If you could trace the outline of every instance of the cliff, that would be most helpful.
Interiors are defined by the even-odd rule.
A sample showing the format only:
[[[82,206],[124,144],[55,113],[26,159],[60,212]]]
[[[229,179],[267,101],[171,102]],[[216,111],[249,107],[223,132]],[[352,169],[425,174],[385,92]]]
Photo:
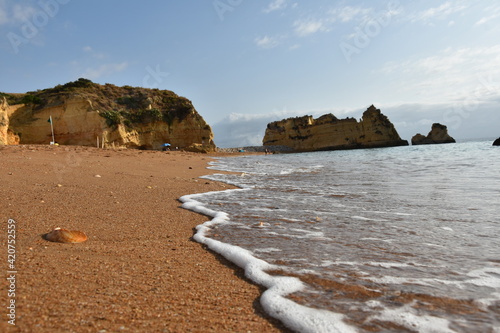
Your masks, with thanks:
[[[363,114],[362,119],[358,122],[355,118],[338,119],[332,114],[327,114],[315,119],[311,116],[306,116],[294,118],[290,118],[268,124],[263,141],[264,146],[275,145],[287,146],[297,151],[307,151],[330,150],[385,147],[409,145],[407,141],[401,139],[395,128],[388,118],[372,105]]]
[[[19,144],[20,139],[19,136],[14,133],[9,127],[9,116],[16,110],[21,106],[10,106],[5,95],[0,93],[0,145]]]
[[[215,150],[211,128],[198,113],[189,100],[167,90],[136,88],[128,86],[118,87],[110,84],[100,85],[85,79],[80,80],[51,88],[17,95],[3,94],[3,101],[0,111],[0,144],[49,144],[52,140],[51,128],[49,118],[51,117],[56,142],[63,145],[73,145],[96,146],[98,137],[101,146],[126,147],[148,149],[160,149],[164,143],[169,143],[174,147],[207,151]]]
[[[433,144],[454,143],[457,141],[449,135],[447,130],[447,126],[438,123],[434,123],[430,131],[427,136],[425,136],[419,133],[412,137],[411,141],[413,146],[414,145]]]

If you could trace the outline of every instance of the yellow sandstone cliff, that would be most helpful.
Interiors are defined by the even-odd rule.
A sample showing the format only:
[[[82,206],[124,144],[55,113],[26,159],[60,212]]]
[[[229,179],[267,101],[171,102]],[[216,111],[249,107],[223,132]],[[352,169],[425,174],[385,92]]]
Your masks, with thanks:
[[[395,128],[388,118],[372,105],[363,114],[362,120],[358,122],[355,118],[339,119],[332,114],[328,114],[315,119],[311,116],[307,116],[287,119],[268,124],[263,141],[264,146],[270,146],[274,145],[287,146],[297,151],[311,151],[344,149],[367,148],[384,147],[408,145],[407,141],[401,139]]]
[[[9,116],[21,106],[10,106],[7,101],[6,97],[2,96],[0,99],[0,145],[19,144],[20,139],[19,136],[14,133],[9,127]]]
[[[164,143],[169,143],[173,147],[203,151],[211,151],[215,149],[212,130],[195,109],[190,101],[167,90],[126,87],[118,87],[110,84],[100,85],[85,79],[80,80],[53,88],[26,94],[16,98],[5,93],[11,100],[11,107],[4,96],[0,111],[0,144],[48,144],[52,141],[51,124],[48,119],[51,118],[56,142],[63,145],[73,145],[96,146],[98,141],[101,147],[124,147],[150,149],[161,149]]]

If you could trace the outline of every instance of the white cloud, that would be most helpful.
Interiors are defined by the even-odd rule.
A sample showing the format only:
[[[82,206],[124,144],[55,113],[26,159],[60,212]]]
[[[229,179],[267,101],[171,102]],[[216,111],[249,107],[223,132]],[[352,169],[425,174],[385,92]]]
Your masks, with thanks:
[[[300,37],[304,37],[318,32],[326,32],[330,30],[326,21],[321,19],[314,19],[310,18],[308,19],[303,19],[295,21],[293,25],[295,33]]]
[[[277,119],[270,115],[257,114],[253,115],[238,114],[232,113],[219,122],[212,125],[212,127],[214,134],[214,140],[217,146],[225,148],[233,147],[256,146],[262,145],[262,140],[264,136],[265,129],[268,123]]]
[[[268,49],[273,48],[279,45],[279,41],[278,38],[271,37],[266,35],[267,36],[261,37],[259,37],[254,40],[257,46],[264,49]]]
[[[101,77],[105,75],[109,75],[115,73],[120,72],[124,70],[128,67],[128,63],[126,62],[121,62],[123,63],[111,64],[104,64],[96,68],[87,68],[81,76],[85,78],[92,79],[96,79]]]
[[[16,4],[12,9],[12,20],[16,22],[21,22],[25,21],[30,20],[37,11],[34,7]]]
[[[9,21],[6,5],[4,0],[1,0],[0,3],[0,25],[2,25],[8,23]]]
[[[33,15],[37,13],[37,8],[27,5],[17,4],[13,5],[5,0],[0,0],[0,25],[11,24],[19,24],[32,19]]]
[[[441,20],[445,19],[452,14],[465,11],[469,6],[460,1],[456,2],[448,1],[443,4],[437,7],[433,7],[416,13],[412,15],[411,20],[413,22],[418,22],[420,21],[428,23],[431,20],[437,19],[441,19]]]
[[[263,9],[264,13],[269,13],[277,10],[281,10],[286,8],[288,4],[287,1],[288,0],[273,0],[264,10]]]
[[[475,48],[448,48],[435,55],[419,58],[415,58],[399,63],[388,63],[380,70],[386,76],[394,75],[399,82],[405,82],[399,88],[401,92],[408,92],[414,95],[434,101],[448,101],[466,99],[473,99],[478,101],[493,96],[500,96],[500,44],[491,47]]]
[[[265,131],[268,123],[286,118],[305,114],[305,113],[290,111],[285,108],[283,111],[274,111],[264,114],[249,114],[231,113],[219,122],[215,123],[212,127],[214,134],[214,140],[217,145],[224,148],[233,147],[256,146],[261,146]]]
[[[102,59],[106,58],[106,55],[104,53],[100,53],[96,51],[90,46],[86,46],[81,49],[84,51],[84,52],[89,54],[93,57],[97,59]]]
[[[438,74],[448,73],[451,71],[463,72],[463,70],[469,70],[474,69],[474,71],[481,69],[489,72],[489,69],[494,66],[496,67],[500,66],[500,44],[491,47],[475,48],[463,48],[459,49],[449,48],[443,50],[439,54],[418,59],[406,61],[399,64],[387,64],[382,71],[391,72],[398,71],[409,72],[423,72],[426,74],[440,73]]]
[[[432,123],[440,123],[448,126],[449,134],[457,140],[475,138],[494,137],[498,137],[497,125],[500,120],[500,113],[497,111],[498,99],[488,99],[471,107],[471,105],[453,102],[428,104],[418,103],[393,105],[389,105],[381,107],[382,112],[386,115],[395,126],[398,132],[403,139],[410,140],[412,136],[418,133],[426,134],[430,131]]]
[[[299,37],[306,37],[321,32],[330,32],[333,28],[335,23],[345,23],[343,24],[354,22],[358,23],[367,22],[371,20],[378,19],[381,15],[384,20],[400,13],[402,9],[388,7],[387,9],[376,13],[373,8],[358,6],[344,6],[330,10],[328,10],[315,16],[311,15],[307,17],[302,17],[295,20],[292,26],[294,34]],[[279,1],[275,1],[271,3],[277,5],[286,3]],[[296,8],[296,4],[292,4],[292,8]],[[263,40],[263,42],[270,42],[267,40]]]
[[[332,28],[334,24],[358,24],[360,28],[364,24],[375,21],[380,22],[382,21],[387,22],[394,16],[399,14],[403,11],[401,7],[394,8],[388,7],[385,9],[377,12],[373,8],[358,6],[343,6],[327,11],[323,17],[314,19],[312,18],[298,20],[294,22],[295,33],[301,37],[307,36],[319,32],[329,32]],[[353,34],[345,38],[352,38]]]
[[[483,17],[474,24],[477,25],[481,25],[488,22],[489,21],[495,18],[497,16],[489,16],[487,17]]]
[[[494,5],[495,6],[490,6],[486,8],[485,7],[485,12],[489,13],[488,14],[480,19],[474,24],[477,25],[482,25],[486,23],[490,22],[500,17],[500,6]]]
[[[336,20],[338,20],[344,23],[349,22],[357,18],[366,16],[368,14],[372,11],[371,9],[359,7],[346,6],[341,8],[335,9],[330,12]]]

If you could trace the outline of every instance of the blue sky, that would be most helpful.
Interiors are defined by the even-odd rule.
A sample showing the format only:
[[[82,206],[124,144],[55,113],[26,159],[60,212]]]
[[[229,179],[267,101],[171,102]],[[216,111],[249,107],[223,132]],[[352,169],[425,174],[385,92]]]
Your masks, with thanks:
[[[458,139],[500,136],[500,2],[493,0],[470,1],[390,0],[357,1],[297,0],[155,0],[145,1],[47,0],[27,1],[0,0],[0,92],[23,92],[46,88],[85,77],[95,82],[169,89],[192,100],[197,110],[214,129],[216,143],[220,146],[260,145],[267,122],[293,116],[310,115],[318,116],[330,112],[339,117],[361,117],[363,111],[373,103],[388,116],[404,140],[419,132],[426,134],[434,121],[448,125],[450,134]]]

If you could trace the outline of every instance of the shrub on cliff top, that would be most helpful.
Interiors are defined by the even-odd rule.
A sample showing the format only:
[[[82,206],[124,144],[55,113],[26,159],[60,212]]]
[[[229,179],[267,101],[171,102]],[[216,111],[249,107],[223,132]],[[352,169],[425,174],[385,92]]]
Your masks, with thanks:
[[[109,127],[113,127],[119,125],[121,122],[122,117],[119,111],[114,110],[110,110],[108,111],[104,111],[99,113],[99,115],[105,118],[107,126]]]
[[[19,103],[22,104],[32,104],[37,105],[42,103],[42,99],[38,96],[33,94],[26,94],[20,99]]]
[[[69,90],[73,90],[79,88],[88,88],[93,86],[95,84],[90,80],[82,78],[79,78],[78,80],[64,84],[65,85],[59,86],[61,87],[61,91]]]
[[[50,88],[42,90],[42,93],[57,93],[74,91],[78,89],[86,88],[90,88],[94,86],[95,84],[90,80],[83,78],[79,78],[78,80],[71,82],[69,82],[63,85],[58,85],[53,88]]]

